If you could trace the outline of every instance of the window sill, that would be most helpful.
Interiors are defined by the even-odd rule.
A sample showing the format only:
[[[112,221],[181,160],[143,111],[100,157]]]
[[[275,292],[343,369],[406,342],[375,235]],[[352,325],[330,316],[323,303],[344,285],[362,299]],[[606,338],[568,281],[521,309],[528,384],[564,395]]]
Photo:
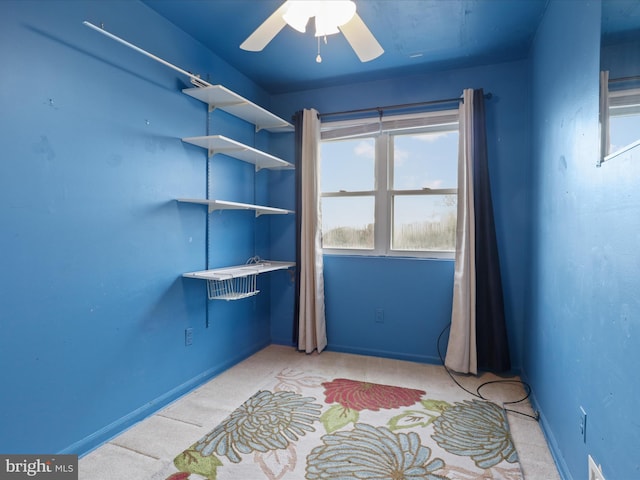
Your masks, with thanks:
[[[416,252],[394,251],[384,253],[380,253],[370,250],[344,249],[331,249],[325,248],[321,250],[324,255],[339,257],[339,256],[350,257],[390,258],[399,259],[432,260],[455,260],[455,252],[442,252],[434,251]]]

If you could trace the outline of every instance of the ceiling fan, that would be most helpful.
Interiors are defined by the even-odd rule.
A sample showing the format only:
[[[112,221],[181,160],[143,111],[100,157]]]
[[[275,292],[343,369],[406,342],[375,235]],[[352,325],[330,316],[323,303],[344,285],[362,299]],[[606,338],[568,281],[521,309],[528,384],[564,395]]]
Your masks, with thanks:
[[[326,36],[337,33],[341,31],[361,61],[366,62],[374,59],[381,55],[384,51],[371,32],[356,12],[356,4],[350,0],[287,0],[259,26],[240,46],[241,49],[252,51],[261,51],[287,24],[304,34],[309,18],[315,18],[315,36],[319,39],[324,36],[326,44]],[[319,47],[316,61],[321,62]]]

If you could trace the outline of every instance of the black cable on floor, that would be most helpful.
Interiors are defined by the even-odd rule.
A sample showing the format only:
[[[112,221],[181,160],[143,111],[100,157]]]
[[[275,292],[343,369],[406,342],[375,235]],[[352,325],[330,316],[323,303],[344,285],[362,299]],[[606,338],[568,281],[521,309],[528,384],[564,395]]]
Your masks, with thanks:
[[[503,408],[505,411],[534,419],[535,421],[539,421],[539,414],[536,410],[534,415],[529,414],[511,409],[505,408],[504,405],[511,405],[520,403],[525,401],[531,396],[531,388],[529,384],[521,380],[496,380],[484,382],[478,386],[475,393],[466,388],[454,377],[453,373],[445,364],[445,362],[441,352],[440,345],[441,339],[444,334],[450,327],[452,323],[449,323],[441,332],[437,341],[437,348],[440,360],[447,373],[457,386],[474,397],[487,401],[491,401],[481,394],[482,388],[492,384],[512,383],[521,385],[525,390],[525,395],[523,398],[513,401],[507,402],[503,402]]]

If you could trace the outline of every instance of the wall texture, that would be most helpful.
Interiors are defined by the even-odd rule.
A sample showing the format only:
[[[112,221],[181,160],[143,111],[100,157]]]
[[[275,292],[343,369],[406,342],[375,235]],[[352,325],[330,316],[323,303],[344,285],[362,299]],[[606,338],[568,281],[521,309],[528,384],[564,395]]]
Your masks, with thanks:
[[[268,108],[269,96],[202,46],[137,1],[55,1],[3,1],[0,10],[0,103],[2,110],[0,181],[0,261],[3,277],[0,293],[0,386],[0,451],[7,453],[83,453],[208,378],[270,343],[269,294],[241,302],[207,305],[204,282],[180,278],[183,272],[205,269],[207,235],[205,207],[177,204],[174,198],[206,196],[207,161],[204,150],[182,143],[181,137],[205,135],[207,120],[206,105],[180,93],[189,84],[177,73],[81,25],[86,19],[169,61],[225,85]],[[212,214],[209,241],[212,267],[245,260],[255,254],[254,240],[268,235],[268,227],[243,214]],[[218,156],[210,161],[211,192],[231,200],[252,201],[264,180],[253,183],[253,167]],[[254,127],[220,112],[211,115],[211,128],[246,143],[254,141]],[[185,347],[185,328],[193,328],[193,346]],[[269,143],[260,133],[255,142]]]
[[[640,384],[638,378],[640,318],[638,233],[640,229],[640,196],[637,186],[640,165],[636,154],[596,167],[598,152],[598,94],[600,2],[582,2],[577,9],[575,2],[551,1],[537,35],[532,54],[534,201],[530,310],[526,328],[523,370],[533,387],[534,399],[542,414],[542,423],[564,477],[577,480],[587,478],[587,453],[603,466],[605,479],[630,479],[640,477],[640,466],[636,452],[640,441],[640,429],[635,421]],[[580,406],[587,412],[586,443],[582,437],[579,427]]]
[[[483,88],[494,95],[487,103],[490,167],[512,360],[532,384],[543,426],[566,479],[586,478],[586,454],[591,453],[610,479],[640,478],[640,465],[632,447],[640,444],[640,430],[634,416],[640,389],[636,367],[639,363],[640,194],[637,185],[640,167],[636,152],[596,168],[600,2],[550,1],[529,60],[279,95],[272,98],[216,56],[142,4],[126,0],[37,2],[4,0],[0,20],[0,104],[2,108],[2,161],[0,165],[0,260],[4,277],[0,294],[0,385],[0,452],[58,452],[83,453],[205,380],[273,341],[291,345],[293,286],[288,272],[277,272],[260,284],[264,294],[239,303],[206,302],[204,283],[180,278],[182,272],[241,262],[253,254],[285,261],[296,258],[292,218],[253,219],[251,214],[211,214],[208,229],[204,207],[176,204],[177,197],[201,197],[209,195],[294,208],[293,172],[253,172],[253,168],[218,155],[207,162],[203,150],[181,143],[180,137],[206,134],[206,106],[179,93],[187,84],[172,71],[82,26],[89,20],[172,62],[229,87],[286,118],[305,106],[325,112],[454,97],[465,88]],[[449,320],[452,261],[326,257],[329,348],[428,362],[437,360],[436,337]],[[293,160],[292,136],[270,137],[219,111],[209,116],[210,129]],[[588,412],[586,444],[578,426],[580,405]],[[194,328],[194,345],[185,347],[184,328]],[[385,308],[385,324],[375,324],[375,308]]]

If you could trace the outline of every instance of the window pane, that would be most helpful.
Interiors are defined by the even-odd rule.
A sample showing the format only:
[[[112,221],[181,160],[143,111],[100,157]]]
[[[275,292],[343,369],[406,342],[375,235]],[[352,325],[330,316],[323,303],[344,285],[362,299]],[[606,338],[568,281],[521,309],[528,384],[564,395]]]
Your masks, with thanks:
[[[426,188],[436,189],[449,188],[457,188],[458,130],[441,132],[406,134],[393,136],[394,156],[392,189],[399,190],[414,190]]]
[[[351,191],[372,191],[375,187],[375,138],[361,138],[326,142],[321,142],[321,158],[320,162],[321,180],[321,191],[326,192]]]
[[[394,195],[392,249],[397,250],[424,250],[455,251],[457,200],[457,195]]]
[[[613,153],[622,148],[640,139],[640,115],[627,115],[623,116],[610,116],[610,148],[609,152]]]
[[[330,197],[322,198],[321,206],[322,212],[322,242],[324,248],[374,249],[374,197],[369,195],[364,197]]]

